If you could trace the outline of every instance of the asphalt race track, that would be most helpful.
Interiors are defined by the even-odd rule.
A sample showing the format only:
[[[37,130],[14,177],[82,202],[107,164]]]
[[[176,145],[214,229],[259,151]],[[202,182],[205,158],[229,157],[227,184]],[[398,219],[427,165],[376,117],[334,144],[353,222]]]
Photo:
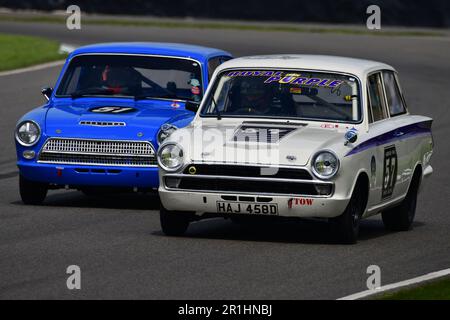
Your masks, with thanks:
[[[413,231],[401,233],[386,233],[379,216],[363,221],[359,244],[351,246],[335,244],[329,235],[327,225],[320,222],[303,222],[293,225],[264,226],[245,228],[224,220],[201,221],[191,225],[185,237],[168,238],[160,232],[157,197],[137,195],[90,198],[77,191],[52,191],[43,206],[26,206],[22,204],[18,192],[18,180],[13,139],[13,131],[17,120],[22,114],[43,102],[40,87],[54,84],[60,67],[0,77],[0,141],[2,151],[0,155],[0,298],[48,298],[205,299],[334,299],[366,289],[366,268],[373,264],[380,265],[382,285],[450,267],[450,169],[449,162],[450,112],[450,37],[397,37],[191,29],[171,29],[99,26],[83,26],[82,31],[68,31],[63,24],[24,24],[0,22],[0,32],[41,35],[74,45],[113,41],[158,41],[185,42],[222,48],[238,55],[273,53],[309,53],[341,55],[379,60],[397,67],[410,110],[413,114],[424,114],[434,118],[435,153],[432,160],[435,173],[420,197]],[[66,286],[66,267],[73,264],[81,266],[81,290],[69,291]]]

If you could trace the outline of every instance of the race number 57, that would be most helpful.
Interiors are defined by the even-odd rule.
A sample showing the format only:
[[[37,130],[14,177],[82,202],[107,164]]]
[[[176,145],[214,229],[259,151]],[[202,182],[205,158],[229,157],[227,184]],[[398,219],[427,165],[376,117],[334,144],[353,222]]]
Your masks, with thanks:
[[[382,199],[389,197],[392,195],[396,183],[397,171],[397,165],[398,163],[396,150],[395,145],[391,145],[393,146],[386,147],[384,151],[384,161],[383,176],[382,195]]]

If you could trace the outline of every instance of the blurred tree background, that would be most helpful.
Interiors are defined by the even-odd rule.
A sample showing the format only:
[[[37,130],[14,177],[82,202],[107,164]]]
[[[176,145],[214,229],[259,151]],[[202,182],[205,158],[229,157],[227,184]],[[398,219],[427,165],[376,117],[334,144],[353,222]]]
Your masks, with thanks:
[[[33,9],[46,11],[63,10],[72,4],[79,5],[84,12],[95,13],[131,15],[145,15],[163,17],[222,19],[256,21],[266,21],[322,23],[365,24],[367,18],[366,9],[371,4],[379,5],[381,9],[382,25],[450,28],[450,0],[444,0],[316,0],[227,0],[223,1],[203,0],[174,0],[170,1],[140,0],[83,0],[0,0],[0,6],[15,9]]]

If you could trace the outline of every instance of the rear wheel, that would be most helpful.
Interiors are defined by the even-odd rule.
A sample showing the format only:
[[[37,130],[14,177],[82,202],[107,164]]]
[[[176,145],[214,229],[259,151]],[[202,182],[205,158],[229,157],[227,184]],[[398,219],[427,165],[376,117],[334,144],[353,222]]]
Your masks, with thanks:
[[[48,189],[48,185],[43,183],[35,182],[27,179],[20,174],[19,181],[19,187],[21,198],[24,204],[31,205],[37,205],[42,203],[46,197]]]
[[[178,211],[170,211],[166,209],[161,205],[160,210],[160,221],[162,230],[166,235],[171,236],[178,236],[184,234],[188,227],[191,221],[189,213],[182,212]]]
[[[333,218],[331,222],[336,236],[339,241],[345,244],[353,244],[357,242],[361,217],[362,216],[365,204],[365,194],[363,191],[364,186],[361,180],[357,182],[350,200],[343,214],[335,218]]]
[[[385,228],[391,231],[407,231],[411,229],[414,220],[416,209],[418,188],[420,182],[420,178],[419,174],[415,174],[410,186],[407,194],[405,198],[402,203],[390,209],[386,210],[382,214],[382,218]]]

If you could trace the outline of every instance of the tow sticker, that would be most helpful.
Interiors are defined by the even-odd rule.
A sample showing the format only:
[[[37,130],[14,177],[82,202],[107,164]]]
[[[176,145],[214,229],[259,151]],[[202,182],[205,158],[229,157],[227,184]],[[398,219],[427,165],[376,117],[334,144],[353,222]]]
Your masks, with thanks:
[[[292,198],[288,200],[288,208],[290,209],[295,206],[312,206],[314,201],[314,199],[310,198]]]

